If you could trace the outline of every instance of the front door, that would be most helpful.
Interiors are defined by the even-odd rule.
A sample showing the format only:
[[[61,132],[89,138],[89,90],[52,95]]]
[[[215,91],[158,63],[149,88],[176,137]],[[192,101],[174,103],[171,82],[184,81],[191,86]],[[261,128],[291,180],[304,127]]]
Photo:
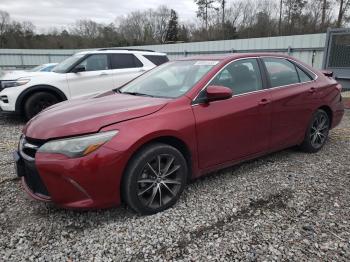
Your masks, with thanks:
[[[262,78],[260,71],[259,65],[256,59],[244,59],[232,62],[223,68],[220,72],[209,84],[224,86],[232,89],[233,93],[233,97],[226,100],[216,101],[205,104],[197,104],[193,105],[193,111],[195,116],[199,161],[200,168],[208,168],[220,164],[240,159],[252,154],[268,150],[269,144],[271,108],[269,103],[271,99],[270,97],[269,90],[264,89]]]
[[[84,67],[85,71],[80,72],[76,73],[67,73],[67,79],[71,96],[73,98],[81,97],[83,96],[101,93],[105,91],[112,90],[114,87],[114,82],[113,75],[109,67],[108,54],[93,54],[84,59],[78,66],[80,67]]]

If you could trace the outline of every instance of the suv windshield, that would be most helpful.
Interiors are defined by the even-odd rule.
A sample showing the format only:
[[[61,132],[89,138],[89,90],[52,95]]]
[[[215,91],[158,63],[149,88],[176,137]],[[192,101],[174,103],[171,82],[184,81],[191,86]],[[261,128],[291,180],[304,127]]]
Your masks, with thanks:
[[[219,62],[215,61],[189,60],[191,61],[180,61],[170,62],[160,66],[146,73],[118,90],[118,92],[136,95],[144,95],[156,97],[175,98],[184,94],[189,90],[209,71]]]
[[[56,66],[52,71],[58,73],[66,73],[68,69],[84,56],[83,54],[76,54],[78,55],[74,55],[66,59],[57,65]]]

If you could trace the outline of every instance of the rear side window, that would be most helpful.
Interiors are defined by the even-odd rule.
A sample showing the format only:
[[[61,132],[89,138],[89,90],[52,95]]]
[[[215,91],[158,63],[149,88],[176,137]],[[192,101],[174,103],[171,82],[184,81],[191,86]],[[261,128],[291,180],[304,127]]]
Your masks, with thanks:
[[[143,65],[141,61],[135,56],[132,54],[111,54],[111,65],[112,69],[119,69],[132,68],[136,68],[143,67]]]
[[[167,56],[155,55],[144,55],[144,57],[151,61],[153,64],[157,65],[157,66],[162,64],[168,62],[169,60]]]
[[[270,82],[272,87],[275,87],[299,83],[299,78],[295,65],[288,61],[289,60],[278,58],[263,58],[263,60],[267,69]]]

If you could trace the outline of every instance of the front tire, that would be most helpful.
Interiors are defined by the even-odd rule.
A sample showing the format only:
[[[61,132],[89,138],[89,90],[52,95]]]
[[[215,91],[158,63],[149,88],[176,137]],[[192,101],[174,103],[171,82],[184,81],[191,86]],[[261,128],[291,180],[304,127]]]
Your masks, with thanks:
[[[183,190],[187,180],[188,167],[184,156],[175,148],[169,145],[160,143],[156,143],[147,146],[140,150],[131,160],[125,173],[122,185],[122,189],[123,199],[127,204],[131,208],[138,213],[145,215],[153,214],[164,210],[175,204],[179,198]]]
[[[59,101],[56,96],[50,93],[46,92],[37,92],[32,95],[25,101],[24,108],[24,114],[26,119],[28,120],[30,119],[39,113],[46,108],[50,106],[59,102]]]
[[[306,152],[313,153],[319,151],[324,145],[328,137],[328,135],[330,127],[330,120],[328,115],[324,110],[320,109],[313,114],[313,115],[310,122],[303,142],[300,146],[302,150]]]

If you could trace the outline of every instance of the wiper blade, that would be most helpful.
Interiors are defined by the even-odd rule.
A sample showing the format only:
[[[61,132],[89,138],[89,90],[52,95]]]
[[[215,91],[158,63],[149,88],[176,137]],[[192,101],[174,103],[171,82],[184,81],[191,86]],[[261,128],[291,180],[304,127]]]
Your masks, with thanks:
[[[127,94],[137,96],[141,96],[154,97],[154,96],[147,94],[136,92],[126,92],[128,91],[123,92],[119,91],[119,93],[123,94]]]

